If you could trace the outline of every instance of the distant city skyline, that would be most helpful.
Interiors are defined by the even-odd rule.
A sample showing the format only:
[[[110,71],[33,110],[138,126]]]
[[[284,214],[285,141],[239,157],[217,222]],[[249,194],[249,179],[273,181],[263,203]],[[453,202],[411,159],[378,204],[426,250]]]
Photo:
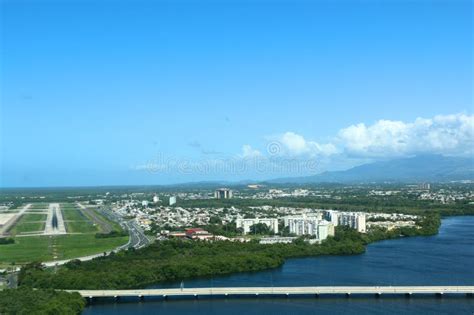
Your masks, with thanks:
[[[452,156],[474,156],[474,111],[472,85],[472,1],[411,1],[373,2],[345,1],[344,5],[324,1],[268,2],[154,2],[150,1],[88,2],[4,1],[1,5],[1,55],[0,160],[1,166],[0,187],[72,186],[160,184],[213,180],[229,181],[311,175],[327,170],[340,170],[368,162],[424,154],[440,154]]]

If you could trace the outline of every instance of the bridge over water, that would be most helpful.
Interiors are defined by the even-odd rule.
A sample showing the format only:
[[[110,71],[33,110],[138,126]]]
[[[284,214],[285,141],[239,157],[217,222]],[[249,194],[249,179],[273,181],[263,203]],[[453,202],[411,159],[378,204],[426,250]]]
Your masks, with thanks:
[[[474,286],[323,286],[311,287],[224,287],[202,288],[183,288],[161,289],[108,290],[81,290],[77,291],[84,297],[89,298],[109,298],[134,297],[142,299],[146,297],[159,297],[163,298],[174,297],[189,297],[193,298],[204,297],[237,297],[241,296],[246,297],[271,296],[275,297],[300,296],[332,296],[336,295],[345,296],[370,295],[376,296],[389,295],[403,295],[408,296],[415,295],[434,295],[438,296],[449,295],[465,295],[471,297],[474,295]]]

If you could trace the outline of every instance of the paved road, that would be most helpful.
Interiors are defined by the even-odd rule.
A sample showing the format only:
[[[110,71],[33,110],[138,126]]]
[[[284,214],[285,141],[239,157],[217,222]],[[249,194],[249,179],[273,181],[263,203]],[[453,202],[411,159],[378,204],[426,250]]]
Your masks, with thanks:
[[[130,234],[130,242],[129,247],[133,247],[137,249],[141,248],[148,245],[150,242],[148,238],[146,236],[141,228],[137,225],[135,221],[132,220],[125,223]]]
[[[281,295],[285,296],[290,295],[346,295],[371,294],[375,295],[390,294],[405,294],[409,295],[414,294],[474,294],[474,286],[374,286],[340,286],[336,287],[231,287],[227,288],[223,287],[207,288],[190,288],[156,289],[114,290],[81,290],[77,291],[84,297],[132,297],[161,296],[165,297],[172,296],[221,296],[244,295],[250,296],[267,295]]]
[[[138,225],[135,220],[125,220],[120,216],[118,215],[108,207],[103,207],[97,210],[100,212],[111,220],[119,223],[123,229],[128,230],[130,237],[130,241],[127,247],[141,248],[150,244],[150,241],[143,231]]]

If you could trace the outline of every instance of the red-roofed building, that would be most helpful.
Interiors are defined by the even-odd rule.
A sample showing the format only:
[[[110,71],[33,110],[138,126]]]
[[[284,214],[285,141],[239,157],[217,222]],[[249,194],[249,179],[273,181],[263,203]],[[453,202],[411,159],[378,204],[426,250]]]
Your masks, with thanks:
[[[213,235],[211,234],[207,231],[201,228],[187,228],[189,229],[185,229],[186,235],[188,238],[193,239],[208,239],[213,238]]]

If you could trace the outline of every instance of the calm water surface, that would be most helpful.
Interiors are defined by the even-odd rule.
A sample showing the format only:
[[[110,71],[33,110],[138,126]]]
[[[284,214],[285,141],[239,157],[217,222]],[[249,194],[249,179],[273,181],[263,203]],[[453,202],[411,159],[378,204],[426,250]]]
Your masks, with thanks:
[[[331,285],[474,285],[474,216],[444,218],[438,235],[431,237],[418,237],[384,241],[369,245],[365,254],[354,256],[331,256],[288,260],[281,268],[255,273],[245,273],[211,279],[184,281],[184,287],[262,286],[308,286]],[[96,302],[85,310],[84,314],[221,314],[316,314],[320,313],[335,314],[474,314],[474,298],[451,298],[417,297],[409,299],[401,297],[376,299],[372,297],[362,298],[354,297],[349,299],[337,297],[335,298],[297,298],[283,299],[279,298],[239,299],[178,300],[137,302],[132,300],[115,303],[106,303]],[[180,283],[172,283],[155,287],[179,287]]]

